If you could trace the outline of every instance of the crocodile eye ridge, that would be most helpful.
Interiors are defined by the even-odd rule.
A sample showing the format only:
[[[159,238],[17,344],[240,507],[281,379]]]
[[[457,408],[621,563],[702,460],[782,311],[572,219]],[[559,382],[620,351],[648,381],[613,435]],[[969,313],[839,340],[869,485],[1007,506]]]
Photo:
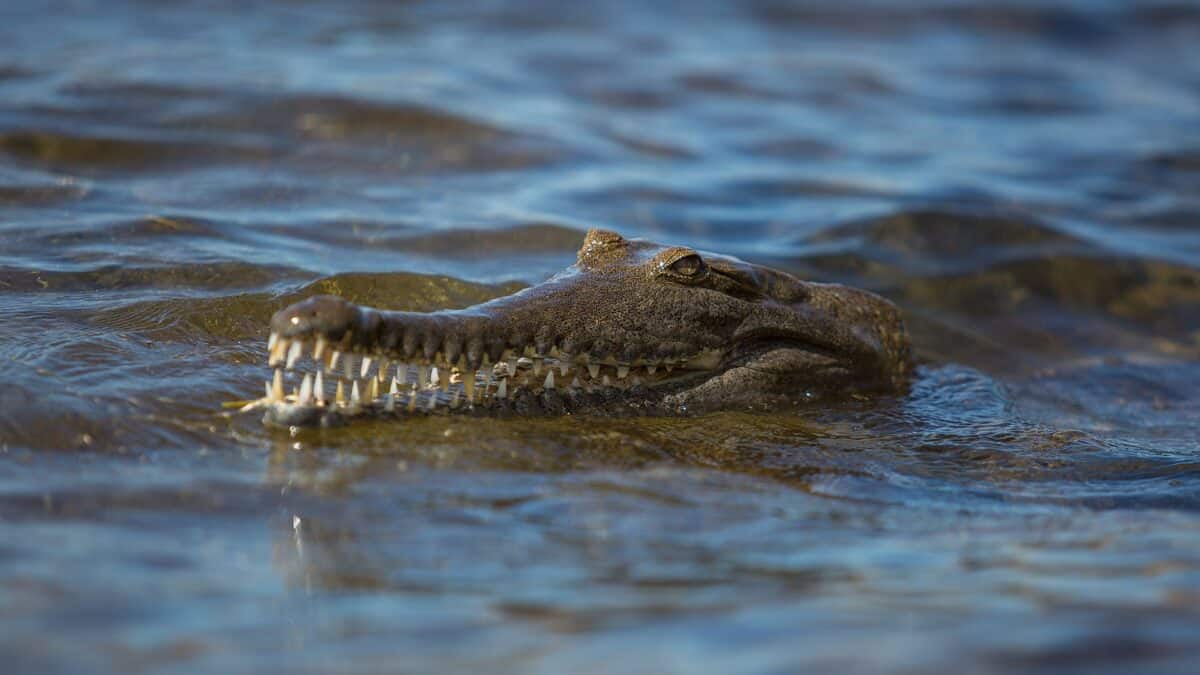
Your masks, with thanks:
[[[693,277],[702,273],[705,269],[705,264],[699,255],[694,253],[679,258],[668,266],[669,271],[680,276],[687,277]]]

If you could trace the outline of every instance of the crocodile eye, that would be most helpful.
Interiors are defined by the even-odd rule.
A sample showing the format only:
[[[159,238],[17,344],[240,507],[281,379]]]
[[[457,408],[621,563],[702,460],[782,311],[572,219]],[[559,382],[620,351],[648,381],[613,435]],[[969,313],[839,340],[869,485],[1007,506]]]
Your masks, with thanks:
[[[674,274],[684,277],[692,277],[701,274],[705,268],[705,263],[698,254],[691,254],[682,257],[670,264],[667,268]]]

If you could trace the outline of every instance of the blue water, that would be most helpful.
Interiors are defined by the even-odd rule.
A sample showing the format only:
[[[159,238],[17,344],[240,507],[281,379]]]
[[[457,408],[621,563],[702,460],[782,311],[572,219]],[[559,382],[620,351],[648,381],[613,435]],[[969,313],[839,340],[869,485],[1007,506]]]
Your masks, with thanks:
[[[1192,2],[1054,2],[628,3],[24,2],[0,5],[0,655],[7,672],[1012,672],[1193,672],[1200,652],[1200,127],[1200,9]],[[412,420],[289,436],[222,412],[221,403],[261,392],[267,318],[303,294],[334,291],[360,302],[418,310],[464,306],[540,281],[572,261],[585,229],[594,226],[740,256],[811,278],[872,288],[903,307],[922,367],[906,396],[776,414],[729,412],[691,419]]]

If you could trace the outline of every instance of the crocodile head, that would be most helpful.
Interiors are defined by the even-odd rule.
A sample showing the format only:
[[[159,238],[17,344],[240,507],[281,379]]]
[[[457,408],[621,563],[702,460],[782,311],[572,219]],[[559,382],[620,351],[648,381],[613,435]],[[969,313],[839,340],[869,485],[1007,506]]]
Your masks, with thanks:
[[[895,305],[871,293],[839,285],[802,281],[786,273],[723,256],[592,230],[587,234],[575,264],[540,285],[466,309],[421,313],[375,310],[332,296],[315,296],[276,312],[270,324],[269,364],[276,368],[263,398],[246,407],[266,409],[266,422],[281,425],[331,424],[358,415],[401,415],[430,412],[550,414],[574,412],[675,414],[724,408],[773,406],[839,393],[893,390],[903,386],[911,366],[907,334]]]

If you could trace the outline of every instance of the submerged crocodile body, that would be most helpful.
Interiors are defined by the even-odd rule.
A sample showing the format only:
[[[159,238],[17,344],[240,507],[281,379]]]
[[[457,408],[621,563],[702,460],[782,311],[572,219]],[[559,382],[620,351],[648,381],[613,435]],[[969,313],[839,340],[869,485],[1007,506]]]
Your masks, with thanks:
[[[276,368],[263,398],[245,407],[266,410],[264,421],[275,425],[330,425],[359,415],[382,416],[446,411],[471,414],[535,414],[594,413],[681,414],[727,408],[776,407],[828,395],[895,391],[905,386],[911,367],[909,340],[897,307],[872,293],[839,285],[802,281],[786,273],[723,256],[625,238],[606,230],[588,232],[575,264],[542,284],[470,308],[426,313],[383,311],[355,305],[335,296],[315,296],[277,312],[270,322],[269,364]],[[292,394],[285,394],[285,377],[297,381]]]

